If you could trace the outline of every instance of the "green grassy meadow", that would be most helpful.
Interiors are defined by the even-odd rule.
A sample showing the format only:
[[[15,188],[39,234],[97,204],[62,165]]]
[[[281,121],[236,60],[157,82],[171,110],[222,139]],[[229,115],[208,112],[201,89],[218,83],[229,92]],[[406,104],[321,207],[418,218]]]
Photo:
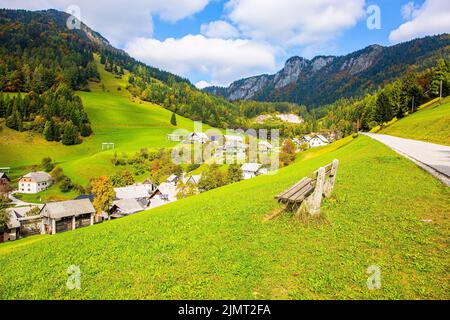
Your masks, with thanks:
[[[417,112],[400,120],[395,122],[379,132],[380,133],[406,138],[418,140],[444,145],[450,146],[450,136],[449,132],[450,124],[450,97],[447,97],[442,104],[434,103],[425,105]]]
[[[129,217],[54,236],[38,236],[0,245],[0,299],[370,299],[449,299],[448,264],[448,213],[450,190],[437,180],[382,144],[367,137],[361,136],[355,139],[348,138],[330,146],[305,152],[299,161],[271,176],[263,176],[224,187]],[[333,199],[325,200],[321,208],[327,223],[305,224],[295,221],[287,213],[269,222],[265,217],[280,208],[274,196],[334,158],[341,160]],[[74,264],[81,268],[81,290],[70,291],[66,288],[67,268]],[[381,290],[368,290],[366,270],[373,264],[381,268]]]
[[[0,132],[0,167],[12,167],[11,176],[15,178],[29,171],[29,166],[39,164],[42,158],[49,156],[62,167],[64,171],[74,182],[85,185],[91,177],[114,174],[117,169],[113,167],[110,161],[114,154],[112,150],[102,151],[102,143],[107,142],[115,143],[116,150],[120,156],[124,152],[131,155],[143,148],[154,149],[165,147],[172,147],[177,144],[167,140],[166,135],[176,129],[186,129],[192,132],[195,124],[190,120],[177,115],[177,127],[171,126],[170,121],[172,113],[160,106],[132,98],[126,89],[128,74],[120,79],[105,71],[102,65],[98,64],[98,69],[105,88],[104,92],[101,83],[91,83],[91,92],[77,92],[83,101],[94,131],[94,135],[85,139],[82,144],[74,146],[66,146],[56,142],[47,142],[41,135],[30,132],[18,132],[5,127]],[[205,125],[203,129],[207,131],[210,127]]]

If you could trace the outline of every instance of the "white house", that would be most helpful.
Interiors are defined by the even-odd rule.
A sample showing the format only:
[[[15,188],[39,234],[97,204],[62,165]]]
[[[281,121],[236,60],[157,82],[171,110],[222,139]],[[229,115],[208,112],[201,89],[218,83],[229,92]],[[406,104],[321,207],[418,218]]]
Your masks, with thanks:
[[[247,180],[250,179],[254,178],[259,175],[262,174],[262,169],[263,165],[258,163],[246,163],[242,165],[241,169],[243,173],[243,179]]]
[[[34,194],[38,193],[47,189],[52,185],[52,179],[49,173],[43,172],[32,172],[20,178],[19,183],[19,187],[18,189],[20,193],[29,194]]]
[[[264,153],[268,153],[272,152],[273,148],[272,144],[265,140],[263,140],[258,143],[259,152]]]
[[[185,135],[174,133],[167,135],[167,139],[170,141],[178,142],[182,141],[185,137]]]
[[[177,199],[176,194],[177,196],[177,190],[176,185],[175,185],[171,183],[163,183],[157,187],[150,196],[150,205],[149,203],[150,208],[154,208],[157,207],[176,201]]]
[[[231,135],[224,135],[225,142],[229,143],[240,144],[238,143],[243,144],[244,142],[244,138],[243,136]]]
[[[187,135],[186,140],[187,141],[191,143],[199,143],[203,144],[209,141],[209,136],[202,132],[192,132]]]
[[[330,143],[328,139],[321,135],[315,135],[311,137],[310,136],[309,145],[311,147],[318,147],[327,145]]]

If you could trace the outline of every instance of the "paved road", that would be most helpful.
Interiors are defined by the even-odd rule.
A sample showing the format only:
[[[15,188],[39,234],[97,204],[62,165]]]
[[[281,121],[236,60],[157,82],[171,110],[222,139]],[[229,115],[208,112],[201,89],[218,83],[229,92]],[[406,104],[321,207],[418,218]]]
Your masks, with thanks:
[[[396,137],[387,135],[380,134],[362,133],[368,136],[383,143],[391,148],[395,151],[405,156],[416,163],[442,181],[448,186],[450,186],[450,147],[426,142]]]
[[[9,194],[8,193],[8,197],[11,201],[10,205],[11,204],[17,207],[26,206],[42,206],[42,204],[38,204],[28,203],[20,200],[14,197],[14,192]]]

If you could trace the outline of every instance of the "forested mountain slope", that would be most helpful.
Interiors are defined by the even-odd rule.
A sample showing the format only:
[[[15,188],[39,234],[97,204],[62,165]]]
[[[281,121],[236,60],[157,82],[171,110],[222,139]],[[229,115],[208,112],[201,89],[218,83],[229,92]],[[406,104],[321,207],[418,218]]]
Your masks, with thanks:
[[[284,101],[305,104],[309,107],[317,106],[331,103],[341,98],[357,97],[376,90],[379,86],[392,81],[404,75],[408,70],[421,71],[434,65],[439,58],[450,59],[450,34],[445,34],[436,36],[417,39],[389,47],[374,45],[344,56],[318,56],[310,60],[299,57],[293,57],[288,60],[282,70],[273,75],[262,75],[236,81],[227,88],[210,87],[203,90],[223,96],[230,100],[251,99],[263,101]]]

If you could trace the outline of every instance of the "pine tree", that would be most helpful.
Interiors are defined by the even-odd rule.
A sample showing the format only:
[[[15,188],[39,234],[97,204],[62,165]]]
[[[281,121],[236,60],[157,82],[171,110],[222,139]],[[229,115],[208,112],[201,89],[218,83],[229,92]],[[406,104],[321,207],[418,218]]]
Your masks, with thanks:
[[[173,126],[177,126],[177,122],[176,115],[173,111],[171,118],[171,123]]]
[[[46,121],[43,133],[44,136],[47,141],[54,141],[55,139],[55,127],[52,121]]]
[[[64,145],[74,145],[80,143],[79,132],[77,127],[70,121],[66,123],[65,122],[63,133],[61,137],[61,140]]]

